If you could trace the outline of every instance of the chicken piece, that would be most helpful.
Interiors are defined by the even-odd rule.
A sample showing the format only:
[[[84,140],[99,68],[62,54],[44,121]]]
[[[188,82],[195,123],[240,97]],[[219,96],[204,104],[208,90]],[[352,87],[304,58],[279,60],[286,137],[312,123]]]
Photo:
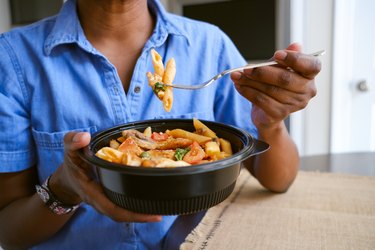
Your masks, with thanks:
[[[129,129],[131,130],[126,130],[122,131],[122,136],[126,138],[127,138],[131,137],[136,143],[141,148],[149,150],[154,149],[157,147],[157,143],[149,137],[148,137],[141,132],[138,131],[134,129]]]
[[[150,157],[150,159],[165,158],[173,159],[174,157],[175,151],[173,150],[150,150],[148,151],[147,151]]]

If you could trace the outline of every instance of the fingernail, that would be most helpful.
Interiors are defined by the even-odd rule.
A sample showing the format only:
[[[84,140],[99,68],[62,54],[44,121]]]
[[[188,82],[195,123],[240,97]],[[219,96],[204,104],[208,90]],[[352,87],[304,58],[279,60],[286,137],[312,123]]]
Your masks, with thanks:
[[[74,142],[78,142],[82,139],[83,133],[79,132],[80,133],[76,133],[73,138],[72,141]]]
[[[231,79],[234,80],[240,80],[242,76],[243,75],[239,72],[233,72],[231,75]]]
[[[156,217],[155,218],[156,223],[157,222],[162,221],[162,216],[158,216]]]
[[[285,51],[281,50],[277,51],[276,51],[274,55],[274,57],[275,59],[280,61],[284,61],[287,55],[287,53]]]

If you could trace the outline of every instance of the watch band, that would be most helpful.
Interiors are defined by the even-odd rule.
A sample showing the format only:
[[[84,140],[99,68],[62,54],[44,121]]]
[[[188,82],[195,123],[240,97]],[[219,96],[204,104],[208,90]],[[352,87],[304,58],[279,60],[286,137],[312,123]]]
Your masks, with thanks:
[[[75,210],[80,206],[80,204],[76,205],[71,205],[65,204],[60,201],[54,196],[49,187],[49,181],[51,177],[52,176],[49,176],[42,185],[35,185],[37,193],[41,199],[45,204],[54,214],[61,215],[67,214],[74,211]]]

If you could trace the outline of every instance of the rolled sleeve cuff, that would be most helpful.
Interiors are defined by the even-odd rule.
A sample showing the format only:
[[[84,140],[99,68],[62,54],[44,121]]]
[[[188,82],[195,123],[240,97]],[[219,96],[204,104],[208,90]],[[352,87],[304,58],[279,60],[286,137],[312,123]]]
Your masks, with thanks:
[[[31,167],[36,164],[36,159],[33,152],[30,150],[26,150],[24,151],[14,151],[10,152],[2,151],[0,153],[0,173],[15,172],[25,170]]]

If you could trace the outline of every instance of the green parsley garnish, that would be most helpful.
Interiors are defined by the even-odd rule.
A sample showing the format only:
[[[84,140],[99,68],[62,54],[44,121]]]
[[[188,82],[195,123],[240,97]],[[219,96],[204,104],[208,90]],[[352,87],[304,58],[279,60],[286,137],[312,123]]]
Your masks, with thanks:
[[[190,150],[190,148],[180,149],[182,148],[177,148],[175,152],[175,155],[174,155],[177,161],[178,159],[178,161],[182,160],[186,153],[188,153]]]
[[[156,82],[154,86],[154,90],[153,90],[156,95],[157,95],[159,91],[165,91],[165,87],[163,83],[157,82]]]

